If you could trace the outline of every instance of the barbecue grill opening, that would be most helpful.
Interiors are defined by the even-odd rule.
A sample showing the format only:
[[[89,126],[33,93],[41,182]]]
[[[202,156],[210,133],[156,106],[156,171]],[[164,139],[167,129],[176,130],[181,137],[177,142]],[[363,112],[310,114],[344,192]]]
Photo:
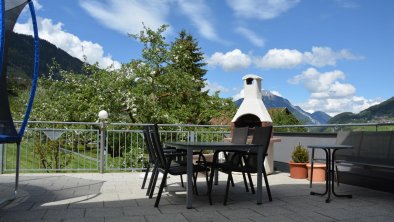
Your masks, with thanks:
[[[260,118],[255,115],[251,114],[247,114],[240,116],[234,123],[234,127],[246,127],[246,126],[250,128],[254,128],[256,126],[261,126],[261,122]]]

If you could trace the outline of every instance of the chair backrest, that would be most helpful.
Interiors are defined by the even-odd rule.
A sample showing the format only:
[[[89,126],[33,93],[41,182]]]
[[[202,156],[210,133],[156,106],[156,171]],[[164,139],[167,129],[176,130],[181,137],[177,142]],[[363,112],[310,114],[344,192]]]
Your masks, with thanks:
[[[360,147],[359,156],[359,160],[366,163],[377,163],[390,165],[394,165],[394,163],[389,159],[390,153],[390,144],[392,135],[392,131],[381,131],[377,132],[363,132],[363,135]]]
[[[363,132],[361,131],[354,132],[348,131],[341,131],[337,133],[337,135],[336,144],[343,145],[350,145],[354,147],[352,149],[348,149],[338,150],[336,153],[336,159],[352,161],[358,161],[359,157],[361,142],[363,138]]]
[[[253,134],[252,144],[261,145],[263,145],[262,149],[263,153],[263,157],[262,161],[264,161],[270,142],[272,131],[273,126],[267,126],[263,127],[255,127]],[[248,155],[248,157],[246,161],[246,166],[252,167],[257,169],[257,157],[256,153],[253,153],[253,155]]]
[[[149,127],[149,131],[150,137],[152,140],[155,156],[157,159],[157,164],[159,164],[158,167],[163,168],[165,168],[167,165],[167,160],[165,156],[164,151],[161,144],[160,137],[157,124],[152,125],[148,126]]]
[[[143,130],[144,140],[148,151],[149,157],[149,162],[151,163],[155,163],[156,161],[156,157],[153,145],[153,142],[150,133],[150,129],[149,125],[145,125]]]
[[[249,127],[237,127],[233,129],[232,134],[232,138],[231,142],[235,144],[246,144],[248,136],[248,133]]]

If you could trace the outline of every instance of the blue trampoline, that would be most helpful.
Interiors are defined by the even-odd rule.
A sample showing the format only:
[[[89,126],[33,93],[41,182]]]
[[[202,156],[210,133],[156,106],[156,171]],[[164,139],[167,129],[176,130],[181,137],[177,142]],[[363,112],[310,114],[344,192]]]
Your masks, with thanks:
[[[1,11],[0,22],[0,71],[1,69],[0,78],[0,145],[7,143],[13,143],[17,144],[16,161],[15,190],[12,198],[16,198],[18,189],[19,171],[19,166],[20,144],[27,124],[34,100],[38,77],[39,57],[39,39],[34,7],[32,0],[0,0],[0,13]],[[27,4],[29,5],[33,26],[34,34],[34,65],[34,71],[30,93],[30,97],[28,101],[24,118],[20,128],[16,130],[10,109],[7,87],[7,66],[8,58],[7,53],[12,31],[20,14]]]

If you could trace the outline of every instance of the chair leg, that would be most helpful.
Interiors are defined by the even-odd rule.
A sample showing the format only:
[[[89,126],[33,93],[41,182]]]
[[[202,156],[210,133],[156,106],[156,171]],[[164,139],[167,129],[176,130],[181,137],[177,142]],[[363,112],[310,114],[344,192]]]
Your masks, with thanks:
[[[310,171],[311,169],[310,176],[310,182],[309,187],[312,188],[313,179],[313,175],[314,159],[314,151],[316,150],[312,149],[311,160],[311,166]]]
[[[151,172],[151,175],[148,186],[146,193],[146,196],[149,196],[153,185],[154,179],[157,169],[156,164]]]
[[[245,173],[246,172],[242,172],[244,183],[246,192],[249,192],[248,184]]]
[[[270,202],[272,202],[272,196],[271,194],[269,185],[267,175],[265,168],[264,166],[263,169],[263,174],[265,182],[267,192],[269,199]]]
[[[255,194],[254,184],[253,183],[252,178],[250,173],[247,173],[248,175],[250,186],[252,193],[253,194]]]
[[[142,189],[146,188],[145,187],[145,186],[147,179],[148,176],[150,171],[150,166],[148,165],[146,169],[146,170],[143,181],[141,188]]]
[[[168,172],[166,171],[165,171],[160,185],[158,194],[156,198],[156,200],[154,206],[154,207],[158,207],[161,197],[162,193],[163,190],[165,185],[166,185],[167,176]]]
[[[181,184],[182,188],[184,188],[184,184],[183,177],[184,176],[180,175]]]
[[[234,181],[232,175],[231,178],[231,184],[233,188],[235,186]],[[231,175],[231,172],[230,173]]]
[[[229,188],[232,177],[231,172],[229,172],[228,175],[227,183],[226,188],[224,200],[223,205],[227,205],[228,194],[229,192]]]
[[[208,190],[208,196],[210,205],[212,205],[212,194],[211,196],[212,192],[213,184],[214,180],[214,176],[215,172],[214,168],[211,168],[209,183]]]
[[[209,171],[208,168],[205,172],[207,187],[207,194],[209,194],[209,190],[208,192],[209,188],[209,178],[208,177]]]
[[[193,176],[193,184],[195,196],[196,194],[198,196],[197,184],[196,184],[198,173],[197,171]]]
[[[335,166],[336,170],[335,168],[335,174],[336,178],[337,186],[339,186],[339,179],[338,168],[336,164]]]
[[[156,173],[155,173],[152,185],[149,196],[150,200],[153,196],[155,187],[156,187],[157,180],[160,173],[159,170],[156,170]],[[165,184],[164,185],[165,187]]]

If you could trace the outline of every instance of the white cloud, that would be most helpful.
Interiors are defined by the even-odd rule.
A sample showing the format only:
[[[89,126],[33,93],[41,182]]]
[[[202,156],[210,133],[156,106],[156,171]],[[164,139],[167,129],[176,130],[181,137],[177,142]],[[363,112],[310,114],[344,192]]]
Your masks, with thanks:
[[[256,35],[256,33],[251,30],[244,27],[238,27],[237,29],[236,27],[236,32],[237,32],[241,34],[253,44],[256,46],[261,47],[263,47],[265,43],[265,40],[262,38]]]
[[[168,18],[171,10],[174,10],[175,6],[179,6],[180,10],[185,16],[189,18],[198,31],[204,38],[215,41],[221,41],[218,36],[212,22],[211,24],[212,13],[209,7],[205,4],[204,0],[137,0],[133,1],[127,0],[108,0],[104,1],[88,0],[80,0],[80,4],[92,17],[96,19],[102,24],[108,28],[115,30],[123,34],[129,33],[132,34],[139,33],[143,28],[143,24],[152,29],[156,29],[165,24],[169,24]],[[172,31],[170,27],[168,31]]]
[[[332,116],[336,115],[343,112],[349,112],[358,113],[363,110],[368,108],[371,106],[381,103],[383,100],[378,98],[376,99],[368,99],[364,97],[356,96],[350,96],[352,97],[343,98],[325,99],[327,100],[314,99],[310,98],[307,102],[299,105],[305,110],[309,112],[313,112],[318,110],[323,111]]]
[[[182,13],[189,17],[192,22],[194,26],[196,26],[200,34],[204,37],[210,40],[218,41],[219,39],[218,37],[215,29],[211,23],[210,20],[212,17],[210,9],[205,3],[203,0],[178,0],[179,7],[182,9]]]
[[[305,64],[317,67],[331,66],[335,66],[338,60],[356,60],[363,59],[363,57],[354,55],[349,51],[345,49],[338,51],[334,51],[329,47],[312,47],[312,50],[309,52],[301,52],[295,49],[272,49],[267,52],[263,57],[259,57],[254,60],[257,67],[264,68],[293,68],[297,66]]]
[[[120,68],[120,63],[112,59],[110,55],[104,55],[104,51],[101,45],[94,43],[90,41],[85,41],[81,40],[76,36],[63,30],[63,24],[61,23],[53,24],[51,19],[41,18],[37,19],[39,34],[40,39],[44,39],[62,49],[71,55],[83,61],[83,56],[86,55],[87,61],[91,64],[98,62],[99,66],[102,68],[106,68],[112,65],[116,68]],[[31,20],[23,24],[17,23],[14,29],[15,32],[28,35],[32,35],[33,31],[32,29]]]
[[[277,17],[291,8],[298,4],[299,0],[227,0],[227,4],[232,8],[237,16],[245,18],[270,19]]]
[[[269,92],[271,92],[271,93],[277,96],[282,97],[283,97],[279,91],[274,90]]]
[[[364,109],[381,102],[381,99],[367,99],[356,95],[356,88],[352,85],[348,83],[342,83],[341,81],[345,80],[346,76],[342,71],[337,70],[329,72],[321,73],[314,68],[309,68],[301,74],[294,77],[288,81],[293,84],[301,84],[309,91],[310,95],[309,99],[304,103],[298,105],[308,112],[323,111],[332,116],[342,112],[352,112],[357,113]]]
[[[166,18],[169,12],[169,2],[164,0],[138,0],[134,1],[126,0],[108,0],[104,1],[86,0],[80,0],[80,5],[93,17],[108,28],[115,30],[123,34],[131,33],[132,34],[138,33],[143,27],[143,22],[148,28],[156,29],[163,24],[168,24]]]
[[[218,91],[223,92],[229,92],[229,89],[217,83],[212,82],[208,81],[206,81],[206,85],[203,89],[203,91],[209,90],[209,94],[212,95],[216,92]]]
[[[303,54],[297,50],[283,49],[270,49],[264,56],[260,58],[256,58],[254,61],[257,67],[266,68],[293,68],[303,62]]]
[[[251,59],[249,55],[242,53],[242,51],[238,49],[233,49],[235,50],[226,53],[216,52],[209,58],[207,59],[207,63],[212,66],[220,65],[225,71],[233,71],[248,67],[251,63]]]
[[[39,10],[42,9],[42,5],[37,1],[39,0],[33,0],[34,8],[37,12]]]
[[[244,90],[243,88],[240,92],[232,97],[233,101],[237,101],[239,99],[244,98]]]
[[[304,62],[307,64],[318,67],[321,67],[329,65],[334,66],[336,65],[337,60],[353,60],[362,59],[362,57],[353,55],[352,53],[345,49],[343,49],[337,52],[335,52],[329,47],[312,47],[312,51],[310,52],[304,52]]]
[[[37,1],[39,0],[33,0],[32,3],[33,1],[34,8],[36,12],[42,9],[44,7]],[[23,14],[24,13],[28,13],[29,17],[30,16],[30,12],[28,4],[22,11],[21,13]]]

